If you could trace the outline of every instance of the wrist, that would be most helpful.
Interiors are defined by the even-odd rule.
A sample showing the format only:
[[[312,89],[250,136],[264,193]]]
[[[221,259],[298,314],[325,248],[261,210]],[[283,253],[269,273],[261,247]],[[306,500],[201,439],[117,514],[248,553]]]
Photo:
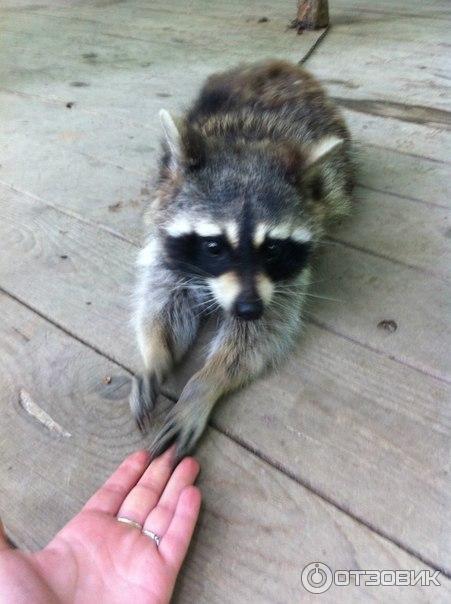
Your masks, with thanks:
[[[35,568],[31,560],[32,555],[23,553],[17,550],[7,550],[5,551],[0,551],[0,602],[4,603],[15,602],[13,603],[32,602],[35,604],[61,604],[53,591],[45,580]]]

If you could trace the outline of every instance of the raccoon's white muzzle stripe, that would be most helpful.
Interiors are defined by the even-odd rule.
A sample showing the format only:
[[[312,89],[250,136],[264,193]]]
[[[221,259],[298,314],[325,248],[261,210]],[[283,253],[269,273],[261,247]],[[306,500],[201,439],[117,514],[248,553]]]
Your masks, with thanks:
[[[262,273],[256,274],[256,286],[257,292],[259,296],[264,303],[268,305],[272,298],[274,291],[274,285],[272,281],[268,277]]]
[[[208,279],[207,281],[218,303],[226,310],[230,310],[235,302],[242,288],[238,276],[235,272],[231,271],[217,277]]]

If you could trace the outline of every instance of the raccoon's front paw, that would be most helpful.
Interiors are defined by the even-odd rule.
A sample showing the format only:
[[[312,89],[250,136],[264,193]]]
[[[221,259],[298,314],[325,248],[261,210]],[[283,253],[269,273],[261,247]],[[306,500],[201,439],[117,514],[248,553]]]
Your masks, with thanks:
[[[133,377],[129,402],[132,413],[141,432],[146,433],[150,425],[151,414],[154,408],[159,391],[159,382],[156,376],[151,374]]]
[[[199,401],[189,403],[186,401],[179,401],[172,409],[167,416],[164,424],[162,428],[156,436],[150,448],[152,458],[161,454],[175,442],[176,447],[175,456],[177,461],[189,454],[193,449],[205,429],[208,418],[208,413],[203,414],[200,408]]]

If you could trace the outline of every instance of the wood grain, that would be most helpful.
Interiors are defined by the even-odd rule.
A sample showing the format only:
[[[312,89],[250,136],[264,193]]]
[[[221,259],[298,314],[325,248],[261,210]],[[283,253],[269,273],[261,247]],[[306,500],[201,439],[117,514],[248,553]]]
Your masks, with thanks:
[[[92,351],[4,295],[0,295],[2,356],[0,368],[2,422],[0,428],[2,455],[0,463],[0,496],[2,516],[9,533],[20,546],[35,549],[45,544],[59,527],[65,524],[128,452],[144,445],[129,416],[127,401],[129,375],[121,368]],[[333,568],[425,568],[424,564],[366,528],[214,430],[209,430],[198,453],[203,469],[200,481],[204,502],[200,524],[177,590],[176,602],[297,602],[304,595],[299,574],[305,564],[318,559],[325,560]],[[18,404],[19,388],[26,388],[37,405],[71,432],[70,438],[63,438],[28,415]],[[374,596],[380,603],[389,595],[396,602],[402,602],[407,588],[380,588]],[[349,602],[359,601],[372,591],[368,588],[347,588],[346,596]],[[450,594],[450,583],[445,579],[434,593],[435,601],[445,601]],[[411,594],[413,602],[425,601],[427,589],[416,588]],[[335,602],[341,588],[332,588],[324,601]],[[112,378],[109,384],[104,383],[106,374]],[[264,566],[266,579],[260,578]]]

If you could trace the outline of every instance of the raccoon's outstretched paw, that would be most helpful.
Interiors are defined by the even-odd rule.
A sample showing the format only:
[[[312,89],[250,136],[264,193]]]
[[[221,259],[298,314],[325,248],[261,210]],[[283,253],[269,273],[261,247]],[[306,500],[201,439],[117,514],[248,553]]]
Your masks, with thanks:
[[[156,436],[150,448],[150,453],[152,458],[159,456],[174,443],[176,445],[175,456],[177,462],[190,453],[194,448],[205,429],[208,417],[202,417],[202,413],[196,413],[196,409],[189,406],[178,403],[169,413],[162,428]]]
[[[154,408],[159,391],[159,382],[156,376],[152,374],[150,375],[147,374],[142,376],[133,376],[132,385],[129,402],[132,413],[141,432],[146,433],[150,426],[151,414]]]

